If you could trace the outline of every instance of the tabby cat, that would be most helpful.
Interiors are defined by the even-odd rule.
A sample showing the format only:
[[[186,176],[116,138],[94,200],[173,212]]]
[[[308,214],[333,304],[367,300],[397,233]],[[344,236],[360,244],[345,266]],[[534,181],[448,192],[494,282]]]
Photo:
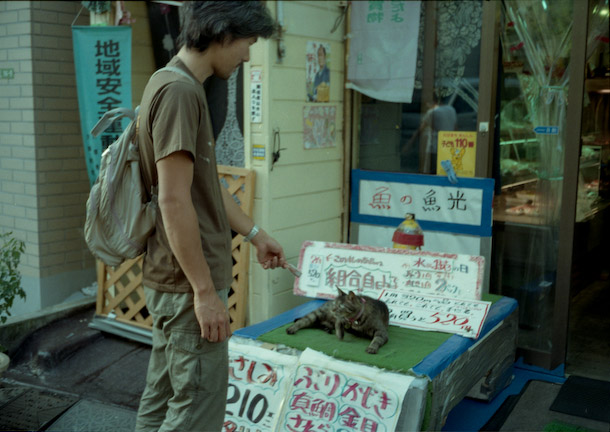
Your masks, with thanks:
[[[357,335],[372,338],[371,344],[367,347],[366,352],[373,354],[377,353],[379,348],[388,341],[389,311],[385,303],[367,296],[360,296],[351,291],[347,294],[337,287],[339,294],[334,300],[327,302],[319,308],[297,320],[286,330],[288,334],[295,334],[298,330],[318,324],[331,331],[334,329],[338,338],[343,339],[345,329]]]

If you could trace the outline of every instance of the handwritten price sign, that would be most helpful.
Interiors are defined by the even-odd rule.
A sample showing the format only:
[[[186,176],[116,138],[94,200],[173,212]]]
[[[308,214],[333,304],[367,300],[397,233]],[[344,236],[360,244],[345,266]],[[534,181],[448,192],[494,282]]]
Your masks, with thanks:
[[[390,310],[390,324],[402,327],[420,330],[435,331],[458,334],[470,338],[478,338],[491,303],[482,301],[432,296],[415,293],[390,291],[384,290],[378,298],[385,302]]]
[[[276,424],[278,420],[278,410],[281,406],[293,373],[297,358],[293,356],[282,354],[258,347],[238,344],[231,340],[229,344],[229,381],[225,419],[223,432],[235,432],[247,430],[257,432],[276,430]]]
[[[404,396],[413,381],[413,377],[400,374],[382,372],[364,365],[336,360],[308,348],[301,356],[281,414],[277,430],[298,432],[313,431],[339,432],[358,431],[390,432],[395,430],[403,404]]]
[[[345,291],[351,291],[377,298],[383,290],[409,291],[429,295],[475,299],[480,299],[485,258],[478,256],[451,254],[346,244],[306,241],[303,245],[299,262],[299,268],[302,272],[302,277],[295,279],[294,294],[320,298],[334,298],[337,293],[336,286]]]

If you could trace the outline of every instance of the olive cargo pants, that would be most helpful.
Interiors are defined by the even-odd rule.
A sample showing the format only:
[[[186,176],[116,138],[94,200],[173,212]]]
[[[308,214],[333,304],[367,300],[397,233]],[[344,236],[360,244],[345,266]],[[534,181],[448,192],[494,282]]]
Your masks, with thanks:
[[[189,293],[166,293],[144,287],[147,307],[153,318],[153,326],[152,330],[153,344],[147,373],[146,386],[141,398],[136,424],[136,432],[161,431],[186,431],[221,432],[225,414],[228,380],[228,339],[221,343],[211,343],[200,337],[200,329],[194,313],[193,304],[193,295]],[[220,298],[227,304],[228,289],[218,291]]]

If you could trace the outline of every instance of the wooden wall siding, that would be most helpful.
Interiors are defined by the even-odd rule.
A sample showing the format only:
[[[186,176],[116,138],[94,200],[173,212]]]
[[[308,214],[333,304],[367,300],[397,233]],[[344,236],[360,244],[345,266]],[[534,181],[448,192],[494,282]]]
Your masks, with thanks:
[[[144,328],[151,328],[152,320],[146,308],[142,278],[143,255],[134,259],[126,261],[116,268],[109,267],[98,261],[97,266],[98,292],[96,306],[96,315],[107,316],[113,313],[118,321]],[[247,303],[248,295],[249,243],[243,243],[243,235],[237,234],[232,239],[232,257],[234,262],[232,270],[233,278],[229,295],[228,303],[232,331],[244,327],[246,320]],[[255,174],[251,171],[246,169],[219,165],[218,170],[221,181],[238,201],[242,210],[250,216],[252,211]]]
[[[284,41],[286,54],[281,63],[277,62],[277,40],[259,41],[253,48],[250,68],[261,68],[263,73],[263,124],[250,124],[245,136],[250,144],[265,145],[267,161],[251,160],[251,166],[257,171],[257,182],[254,213],[255,219],[281,243],[284,248],[288,261],[296,265],[302,243],[307,240],[342,241],[343,183],[344,156],[343,136],[344,48],[344,22],[334,33],[330,32],[343,10],[337,1],[283,1]],[[292,295],[294,277],[285,270],[266,271],[261,269],[252,253],[250,310],[248,322],[252,325],[308,300]],[[308,41],[330,43],[329,63],[331,75],[330,103],[310,103],[306,97],[306,49]],[[335,146],[321,149],[305,149],[303,139],[303,110],[304,106],[336,106],[336,125]],[[281,155],[271,170],[274,128],[279,128]],[[277,2],[267,2],[268,6],[277,19]],[[250,89],[247,80],[244,89]],[[249,98],[246,92],[245,99],[248,104]]]

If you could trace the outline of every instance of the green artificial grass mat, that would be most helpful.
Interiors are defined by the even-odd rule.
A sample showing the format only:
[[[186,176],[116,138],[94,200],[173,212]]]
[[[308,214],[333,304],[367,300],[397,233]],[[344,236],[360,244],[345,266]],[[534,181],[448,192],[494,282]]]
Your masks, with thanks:
[[[335,335],[320,329],[310,328],[303,329],[294,335],[288,335],[285,329],[291,325],[287,324],[259,337],[261,341],[277,344],[281,344],[302,350],[310,348],[336,358],[344,360],[359,362],[385,369],[406,373],[426,356],[449,338],[451,334],[435,332],[426,332],[389,326],[389,341],[380,348],[378,354],[370,354],[365,351],[370,343],[370,339],[360,338],[346,332],[343,340],[339,340]]]
[[[378,354],[370,354],[365,351],[370,343],[369,339],[358,337],[346,332],[343,340],[339,340],[336,336],[318,328],[311,328],[303,329],[294,335],[287,334],[285,329],[292,324],[287,324],[260,336],[258,340],[269,343],[286,345],[301,350],[310,348],[338,359],[363,363],[383,369],[399,372],[406,373],[446,341],[453,334],[428,331],[416,330],[390,326],[388,333],[389,341],[380,348]],[[483,296],[483,300],[494,302],[499,300],[502,296],[488,294]]]
[[[598,432],[591,429],[585,427],[573,425],[565,423],[558,421],[554,421],[544,426],[543,432]]]

